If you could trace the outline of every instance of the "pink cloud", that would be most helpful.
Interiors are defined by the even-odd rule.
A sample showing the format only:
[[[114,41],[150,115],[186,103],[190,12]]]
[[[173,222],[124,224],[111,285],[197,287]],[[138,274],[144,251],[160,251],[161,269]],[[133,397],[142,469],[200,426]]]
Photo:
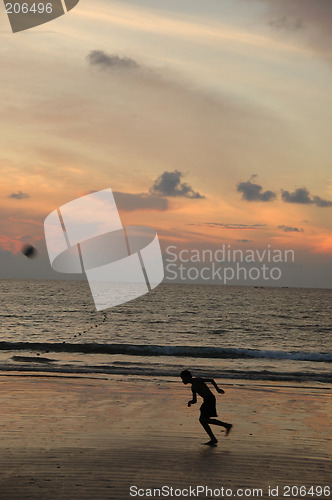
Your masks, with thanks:
[[[20,252],[22,247],[22,241],[4,235],[0,235],[0,249],[9,251],[13,254],[16,254]]]

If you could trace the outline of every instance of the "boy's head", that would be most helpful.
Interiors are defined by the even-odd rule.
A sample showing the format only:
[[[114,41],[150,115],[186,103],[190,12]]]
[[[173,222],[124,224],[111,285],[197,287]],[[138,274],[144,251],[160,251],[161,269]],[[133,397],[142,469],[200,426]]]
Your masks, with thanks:
[[[181,372],[180,376],[184,384],[187,384],[191,382],[192,380],[192,376],[190,371],[189,370],[185,370]]]

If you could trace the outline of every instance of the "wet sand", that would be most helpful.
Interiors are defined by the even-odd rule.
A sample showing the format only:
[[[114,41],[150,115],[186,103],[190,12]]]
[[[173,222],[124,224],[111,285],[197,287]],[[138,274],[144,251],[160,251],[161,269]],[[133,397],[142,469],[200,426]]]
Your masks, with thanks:
[[[187,401],[191,399],[190,388],[178,381],[116,376],[96,379],[85,377],[50,377],[10,375],[2,374],[0,378],[0,500],[7,500],[72,500],[118,500],[134,498],[130,493],[130,487],[149,488],[173,487],[173,498],[185,498],[189,487],[205,486],[218,492],[201,492],[199,498],[222,498],[230,494],[235,498],[240,498],[237,489],[260,489],[250,495],[262,498],[285,498],[285,486],[328,486],[331,476],[331,388],[319,384],[315,388],[289,387],[285,384],[252,384],[230,381],[220,381],[220,386],[226,390],[226,395],[216,395],[219,418],[234,424],[234,429],[227,438],[218,426],[212,428],[219,440],[217,448],[201,445],[209,439],[198,422],[199,404],[187,408]],[[277,495],[269,495],[269,488],[279,487]],[[154,496],[136,496],[136,498],[161,498],[158,493]],[[308,493],[300,498],[319,498]],[[183,495],[177,495],[175,489],[184,489]]]

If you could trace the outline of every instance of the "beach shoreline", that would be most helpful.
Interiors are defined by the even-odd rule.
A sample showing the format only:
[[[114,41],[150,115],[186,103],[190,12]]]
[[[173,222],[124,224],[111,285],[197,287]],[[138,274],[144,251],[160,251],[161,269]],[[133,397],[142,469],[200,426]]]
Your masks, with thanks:
[[[328,416],[331,406],[331,387],[292,387],[271,383],[267,385],[247,382],[219,381],[227,394],[216,397],[219,417],[234,424],[234,430],[227,439],[218,429],[219,446],[212,448],[201,445],[208,439],[198,422],[199,404],[187,408],[187,402],[191,396],[189,388],[176,380],[119,376],[104,377],[42,376],[17,375],[0,374],[1,442],[0,500],[51,499],[120,500],[134,498],[135,489],[130,490],[130,486],[140,488],[141,493],[150,488],[172,487],[180,490],[199,485],[214,489],[227,488],[235,492],[240,488],[261,490],[264,498],[269,498],[269,488],[279,486],[278,498],[283,498],[282,492],[285,486],[328,486],[331,463],[329,452],[331,445]],[[136,494],[137,498],[152,498]],[[200,498],[210,498],[201,493]]]

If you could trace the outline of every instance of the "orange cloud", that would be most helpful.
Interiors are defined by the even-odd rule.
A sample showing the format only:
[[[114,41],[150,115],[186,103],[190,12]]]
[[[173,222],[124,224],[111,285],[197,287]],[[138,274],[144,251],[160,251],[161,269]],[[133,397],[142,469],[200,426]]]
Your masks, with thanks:
[[[7,236],[3,235],[0,235],[0,247],[2,250],[6,250],[12,252],[10,253],[16,254],[20,252],[22,247],[22,242],[17,239],[11,238]]]
[[[330,254],[332,257],[332,237],[331,233],[326,235],[322,235],[320,241],[318,241],[315,245],[313,249],[313,253],[324,254]]]

